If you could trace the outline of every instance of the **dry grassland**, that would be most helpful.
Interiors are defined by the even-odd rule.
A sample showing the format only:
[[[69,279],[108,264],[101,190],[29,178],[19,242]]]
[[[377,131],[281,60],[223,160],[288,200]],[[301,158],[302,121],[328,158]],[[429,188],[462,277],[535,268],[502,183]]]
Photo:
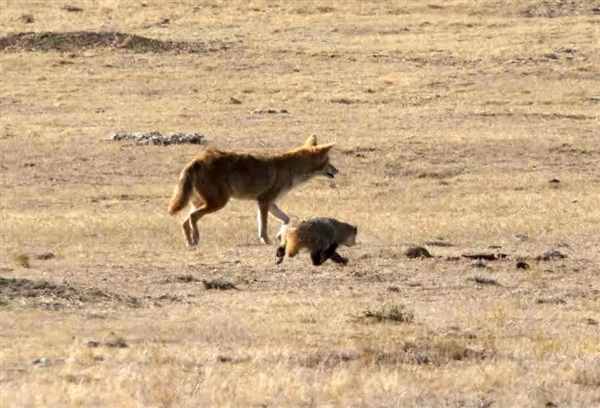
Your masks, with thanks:
[[[90,0],[65,1],[0,0],[1,58],[0,406],[5,407],[189,407],[193,406],[330,407],[585,407],[600,406],[600,44],[600,3],[596,1],[457,1],[144,1]],[[307,254],[275,266],[275,245],[261,246],[256,235],[256,203],[236,201],[200,222],[201,242],[195,250],[186,249],[178,217],[167,216],[167,205],[182,166],[201,148],[193,145],[156,146],[107,140],[111,131],[202,132],[212,145],[238,149],[284,149],[298,145],[314,132],[321,142],[337,141],[332,162],[342,171],[334,184],[317,178],[291,192],[279,205],[295,220],[312,215],[330,216],[359,225],[358,245],[339,251],[351,261],[346,268],[330,263],[314,269]],[[6,39],[17,32],[58,32],[122,33],[126,36],[34,37]],[[410,259],[403,254],[408,245],[425,245],[434,258]],[[460,256],[479,252],[506,253],[505,259],[479,262]],[[204,288],[215,277],[234,284],[235,290],[216,290]],[[534,259],[551,248],[567,258]],[[255,109],[285,109],[289,113],[257,114]],[[280,225],[270,217],[271,236]],[[520,259],[531,267],[515,268]]]

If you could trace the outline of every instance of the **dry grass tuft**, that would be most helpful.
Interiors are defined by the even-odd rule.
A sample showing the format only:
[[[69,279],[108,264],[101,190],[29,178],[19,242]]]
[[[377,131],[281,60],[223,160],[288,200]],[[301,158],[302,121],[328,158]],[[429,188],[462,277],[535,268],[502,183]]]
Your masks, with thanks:
[[[598,358],[597,358],[582,366],[575,369],[572,379],[573,383],[584,386],[591,387],[600,387],[600,362]]]
[[[467,281],[471,281],[482,285],[487,285],[498,286],[500,285],[495,279],[482,276],[478,275],[475,275],[467,278]]]
[[[205,289],[209,290],[213,289],[222,290],[230,290],[234,289],[239,290],[233,282],[227,278],[221,277],[218,277],[210,279],[202,279]]]
[[[387,322],[410,323],[414,321],[414,314],[406,309],[404,305],[387,304],[382,306],[378,309],[369,309],[362,312],[362,317],[379,322]]]
[[[13,255],[13,259],[16,264],[24,268],[30,268],[30,264],[29,260],[30,260],[29,256],[27,254],[19,253],[18,253]]]

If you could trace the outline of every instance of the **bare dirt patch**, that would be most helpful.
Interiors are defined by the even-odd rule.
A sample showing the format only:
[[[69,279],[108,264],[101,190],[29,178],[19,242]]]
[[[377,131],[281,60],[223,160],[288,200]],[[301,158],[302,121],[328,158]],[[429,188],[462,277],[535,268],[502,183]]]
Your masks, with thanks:
[[[0,277],[0,302],[4,305],[20,298],[55,300],[65,301],[69,303],[90,303],[104,301],[109,301],[123,303],[133,306],[139,306],[140,302],[136,298],[116,294],[104,291],[97,288],[84,289],[73,286],[67,283],[63,284],[58,284],[43,280],[33,280],[21,278],[8,278]]]
[[[220,41],[200,42],[172,41],[164,41],[131,34],[116,32],[96,32],[81,31],[77,32],[34,32],[18,33],[0,38],[0,51],[7,52],[33,51],[42,52],[54,51],[63,52],[79,52],[91,49],[107,49],[132,51],[136,53],[201,53],[221,51],[229,49],[230,45]]]
[[[521,14],[525,17],[530,17],[552,18],[572,16],[595,15],[600,15],[600,2],[588,1],[573,1],[551,0],[542,0],[525,7]]]

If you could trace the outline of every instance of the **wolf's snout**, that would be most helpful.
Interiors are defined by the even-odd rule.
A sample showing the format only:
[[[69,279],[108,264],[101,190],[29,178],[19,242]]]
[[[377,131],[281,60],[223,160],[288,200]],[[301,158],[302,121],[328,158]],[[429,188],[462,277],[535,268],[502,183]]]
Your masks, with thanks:
[[[328,177],[333,179],[339,172],[336,168],[331,165],[329,165],[326,170],[326,174]]]

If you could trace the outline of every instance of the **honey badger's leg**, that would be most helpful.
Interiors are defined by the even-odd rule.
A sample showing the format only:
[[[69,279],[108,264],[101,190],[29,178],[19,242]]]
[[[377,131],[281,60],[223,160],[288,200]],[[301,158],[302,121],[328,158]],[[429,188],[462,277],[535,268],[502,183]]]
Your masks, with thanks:
[[[329,259],[336,250],[338,246],[338,244],[337,243],[333,243],[326,249],[321,253],[321,259],[322,263],[323,263]]]
[[[339,264],[345,265],[348,263],[348,259],[344,257],[343,257],[338,253],[334,251],[330,258],[333,261]]]
[[[319,250],[316,250],[311,252],[311,256],[312,264],[315,266],[320,266],[324,261],[322,260],[323,254],[323,252]]]
[[[283,246],[278,247],[276,253],[276,264],[280,264],[283,260],[285,256],[285,249],[286,249],[285,245],[281,245]]]
[[[324,256],[323,262],[327,259],[331,259],[332,261],[337,263],[339,264],[346,265],[348,261],[348,259],[341,256],[336,250],[339,244],[335,243],[328,248],[323,252],[323,256]]]

